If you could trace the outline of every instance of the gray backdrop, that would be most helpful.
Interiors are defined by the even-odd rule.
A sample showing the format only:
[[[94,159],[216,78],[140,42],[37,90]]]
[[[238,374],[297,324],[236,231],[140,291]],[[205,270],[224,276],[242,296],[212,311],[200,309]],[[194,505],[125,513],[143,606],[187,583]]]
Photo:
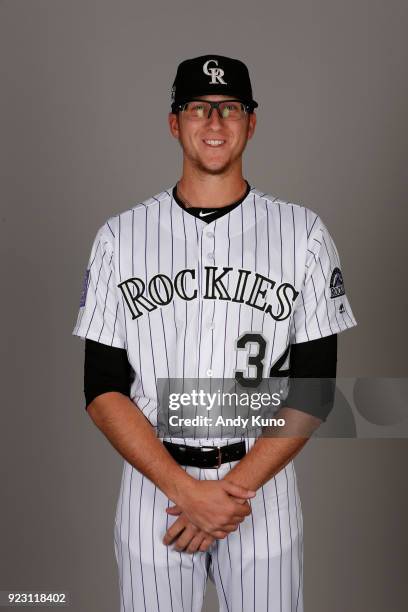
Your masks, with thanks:
[[[257,132],[246,151],[245,176],[256,188],[305,205],[319,213],[333,235],[341,257],[346,289],[359,326],[339,336],[339,376],[406,376],[406,264],[407,122],[407,5],[406,1],[343,0],[235,2],[139,2],[128,0],[1,0],[0,5],[1,132],[2,394],[1,459],[2,472],[0,589],[69,590],[74,612],[112,612],[118,610],[117,576],[113,548],[113,521],[122,461],[85,413],[82,385],[84,343],[71,335],[77,314],[84,270],[96,230],[107,218],[174,184],[181,172],[181,151],[166,128],[170,87],[180,60],[210,52],[240,57],[248,64],[259,106]],[[408,593],[406,578],[407,507],[406,478],[407,445],[405,440],[311,440],[295,460],[305,520],[305,612],[405,611]],[[211,585],[206,602],[206,612],[218,609]]]

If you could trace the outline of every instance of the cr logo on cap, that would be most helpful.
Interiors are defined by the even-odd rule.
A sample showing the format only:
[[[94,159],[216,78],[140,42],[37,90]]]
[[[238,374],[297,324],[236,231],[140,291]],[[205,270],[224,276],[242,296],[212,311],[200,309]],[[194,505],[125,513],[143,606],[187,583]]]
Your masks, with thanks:
[[[207,75],[211,76],[210,84],[217,84],[218,79],[218,83],[227,84],[223,79],[224,71],[220,68],[208,68],[209,62],[214,62],[218,67],[218,61],[214,59],[210,59],[204,63],[203,68],[203,72]]]

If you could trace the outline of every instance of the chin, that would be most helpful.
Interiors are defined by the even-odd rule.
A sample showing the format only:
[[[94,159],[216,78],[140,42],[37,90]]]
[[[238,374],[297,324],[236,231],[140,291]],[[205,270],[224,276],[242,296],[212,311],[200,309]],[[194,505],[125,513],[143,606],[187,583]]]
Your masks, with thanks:
[[[225,161],[216,163],[214,161],[212,164],[201,160],[197,160],[197,167],[201,170],[209,174],[216,175],[225,173],[232,165],[232,161],[230,160]]]
[[[202,170],[208,174],[214,175],[219,175],[223,174],[230,168],[230,164],[229,163],[221,166],[211,167],[213,166],[201,165],[199,166],[201,170]]]

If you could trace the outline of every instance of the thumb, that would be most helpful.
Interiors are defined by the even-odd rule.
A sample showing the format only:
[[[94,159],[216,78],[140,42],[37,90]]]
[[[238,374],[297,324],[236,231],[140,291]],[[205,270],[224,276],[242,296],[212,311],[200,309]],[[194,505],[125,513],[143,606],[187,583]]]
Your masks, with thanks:
[[[177,505],[170,507],[166,508],[166,512],[169,514],[174,515],[180,515],[182,512],[181,508],[178,506]]]
[[[256,495],[256,492],[240,485],[224,480],[223,479],[224,490],[231,495],[237,497],[243,498],[245,499],[253,497]]]

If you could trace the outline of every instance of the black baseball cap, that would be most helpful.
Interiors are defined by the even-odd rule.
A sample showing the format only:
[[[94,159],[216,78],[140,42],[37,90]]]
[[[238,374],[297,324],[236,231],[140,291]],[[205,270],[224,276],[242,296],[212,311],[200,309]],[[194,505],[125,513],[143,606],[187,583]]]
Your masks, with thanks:
[[[198,57],[185,60],[179,64],[171,92],[171,106],[172,112],[177,112],[178,105],[199,96],[215,94],[227,95],[240,100],[249,106],[251,113],[259,104],[253,99],[251,83],[247,66],[240,60],[220,55],[203,55]]]

